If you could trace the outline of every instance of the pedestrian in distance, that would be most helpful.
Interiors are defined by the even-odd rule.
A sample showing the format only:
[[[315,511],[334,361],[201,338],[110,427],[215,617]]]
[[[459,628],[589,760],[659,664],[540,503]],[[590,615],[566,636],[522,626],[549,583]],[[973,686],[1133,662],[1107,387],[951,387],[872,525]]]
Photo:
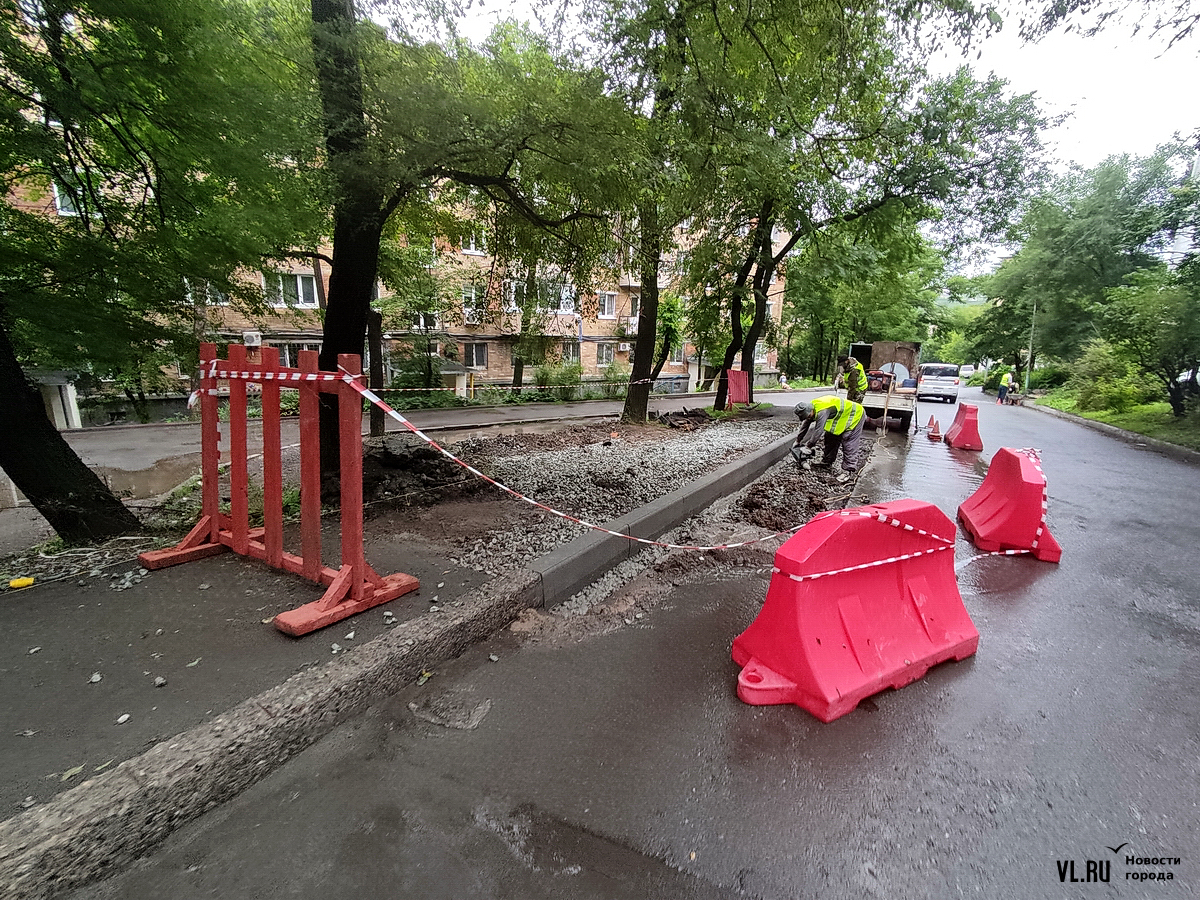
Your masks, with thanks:
[[[842,455],[842,471],[836,479],[840,482],[847,482],[858,475],[862,428],[866,417],[864,408],[858,403],[832,395],[825,395],[796,404],[795,413],[801,421],[801,430],[793,446],[793,455],[805,469],[813,465],[822,468],[831,468],[840,448]],[[815,446],[820,441],[824,441],[821,463],[812,464],[811,459],[815,454]]]
[[[1006,370],[1001,377],[998,389],[998,396],[997,405],[1003,405],[1005,401],[1012,384],[1012,374],[1011,370]]]
[[[789,388],[788,382],[785,374],[780,373],[779,380],[779,384],[781,389],[788,390]]]
[[[841,377],[847,392],[847,399],[856,403],[861,403],[865,396],[868,384],[866,374],[861,364],[854,358],[848,355],[838,356],[838,366],[842,373]]]

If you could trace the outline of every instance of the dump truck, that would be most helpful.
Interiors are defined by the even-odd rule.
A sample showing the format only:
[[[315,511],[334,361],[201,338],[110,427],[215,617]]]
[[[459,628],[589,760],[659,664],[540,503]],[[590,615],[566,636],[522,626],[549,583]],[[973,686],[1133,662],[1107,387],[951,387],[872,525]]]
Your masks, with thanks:
[[[868,389],[862,403],[868,415],[874,419],[897,418],[905,431],[910,429],[917,402],[916,391],[917,363],[921,344],[914,342],[878,341],[873,343],[852,343],[848,354],[862,364],[867,375]]]

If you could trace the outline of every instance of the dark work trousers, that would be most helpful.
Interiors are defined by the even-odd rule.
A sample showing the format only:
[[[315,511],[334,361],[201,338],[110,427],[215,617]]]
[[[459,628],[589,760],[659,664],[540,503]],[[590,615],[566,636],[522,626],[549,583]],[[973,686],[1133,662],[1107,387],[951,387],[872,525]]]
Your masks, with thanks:
[[[824,438],[822,465],[831,467],[837,455],[839,447],[842,451],[842,469],[848,472],[857,472],[859,450],[863,425],[866,420],[865,416],[840,436],[826,431]]]

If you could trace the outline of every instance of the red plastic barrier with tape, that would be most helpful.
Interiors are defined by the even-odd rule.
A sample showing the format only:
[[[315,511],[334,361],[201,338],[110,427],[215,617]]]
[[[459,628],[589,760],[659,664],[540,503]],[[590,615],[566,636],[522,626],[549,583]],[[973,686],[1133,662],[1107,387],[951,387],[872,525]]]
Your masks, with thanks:
[[[976,652],[979,637],[959,594],[954,569],[954,523],[934,505],[912,499],[851,509],[810,521],[779,549],[765,603],[756,620],[733,642],[732,657],[740,667],[737,695],[751,705],[795,703],[827,723],[851,711],[862,699],[887,688],[900,688],[922,677],[934,665],[952,659],[960,660]]]
[[[1061,547],[1047,529],[1045,521],[1047,505],[1047,482],[1035,451],[1000,448],[993,457],[983,484],[958,507],[958,516],[977,547],[986,551],[1026,550],[1042,561],[1057,562],[1061,559]]]
[[[944,437],[945,443],[957,449],[982,450],[983,444],[978,431],[978,407],[970,404],[960,403],[953,423],[948,429]]]

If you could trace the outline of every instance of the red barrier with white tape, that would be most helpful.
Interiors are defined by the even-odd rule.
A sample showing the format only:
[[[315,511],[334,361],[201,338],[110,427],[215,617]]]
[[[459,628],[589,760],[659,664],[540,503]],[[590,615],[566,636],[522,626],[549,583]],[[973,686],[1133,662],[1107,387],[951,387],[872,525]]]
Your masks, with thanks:
[[[1030,448],[1019,450],[1000,448],[992,459],[985,479],[978,489],[958,507],[958,516],[977,547],[986,551],[1027,552],[1044,561],[1060,562],[1062,549],[1047,528],[1048,485],[1037,450]]]
[[[814,518],[778,550],[767,596],[759,616],[733,643],[732,658],[742,668],[736,692],[743,701],[754,705],[799,704],[826,723],[851,711],[862,699],[887,688],[899,688],[922,677],[933,665],[974,654],[979,637],[958,592],[953,563],[954,523],[933,505],[909,499]]]

